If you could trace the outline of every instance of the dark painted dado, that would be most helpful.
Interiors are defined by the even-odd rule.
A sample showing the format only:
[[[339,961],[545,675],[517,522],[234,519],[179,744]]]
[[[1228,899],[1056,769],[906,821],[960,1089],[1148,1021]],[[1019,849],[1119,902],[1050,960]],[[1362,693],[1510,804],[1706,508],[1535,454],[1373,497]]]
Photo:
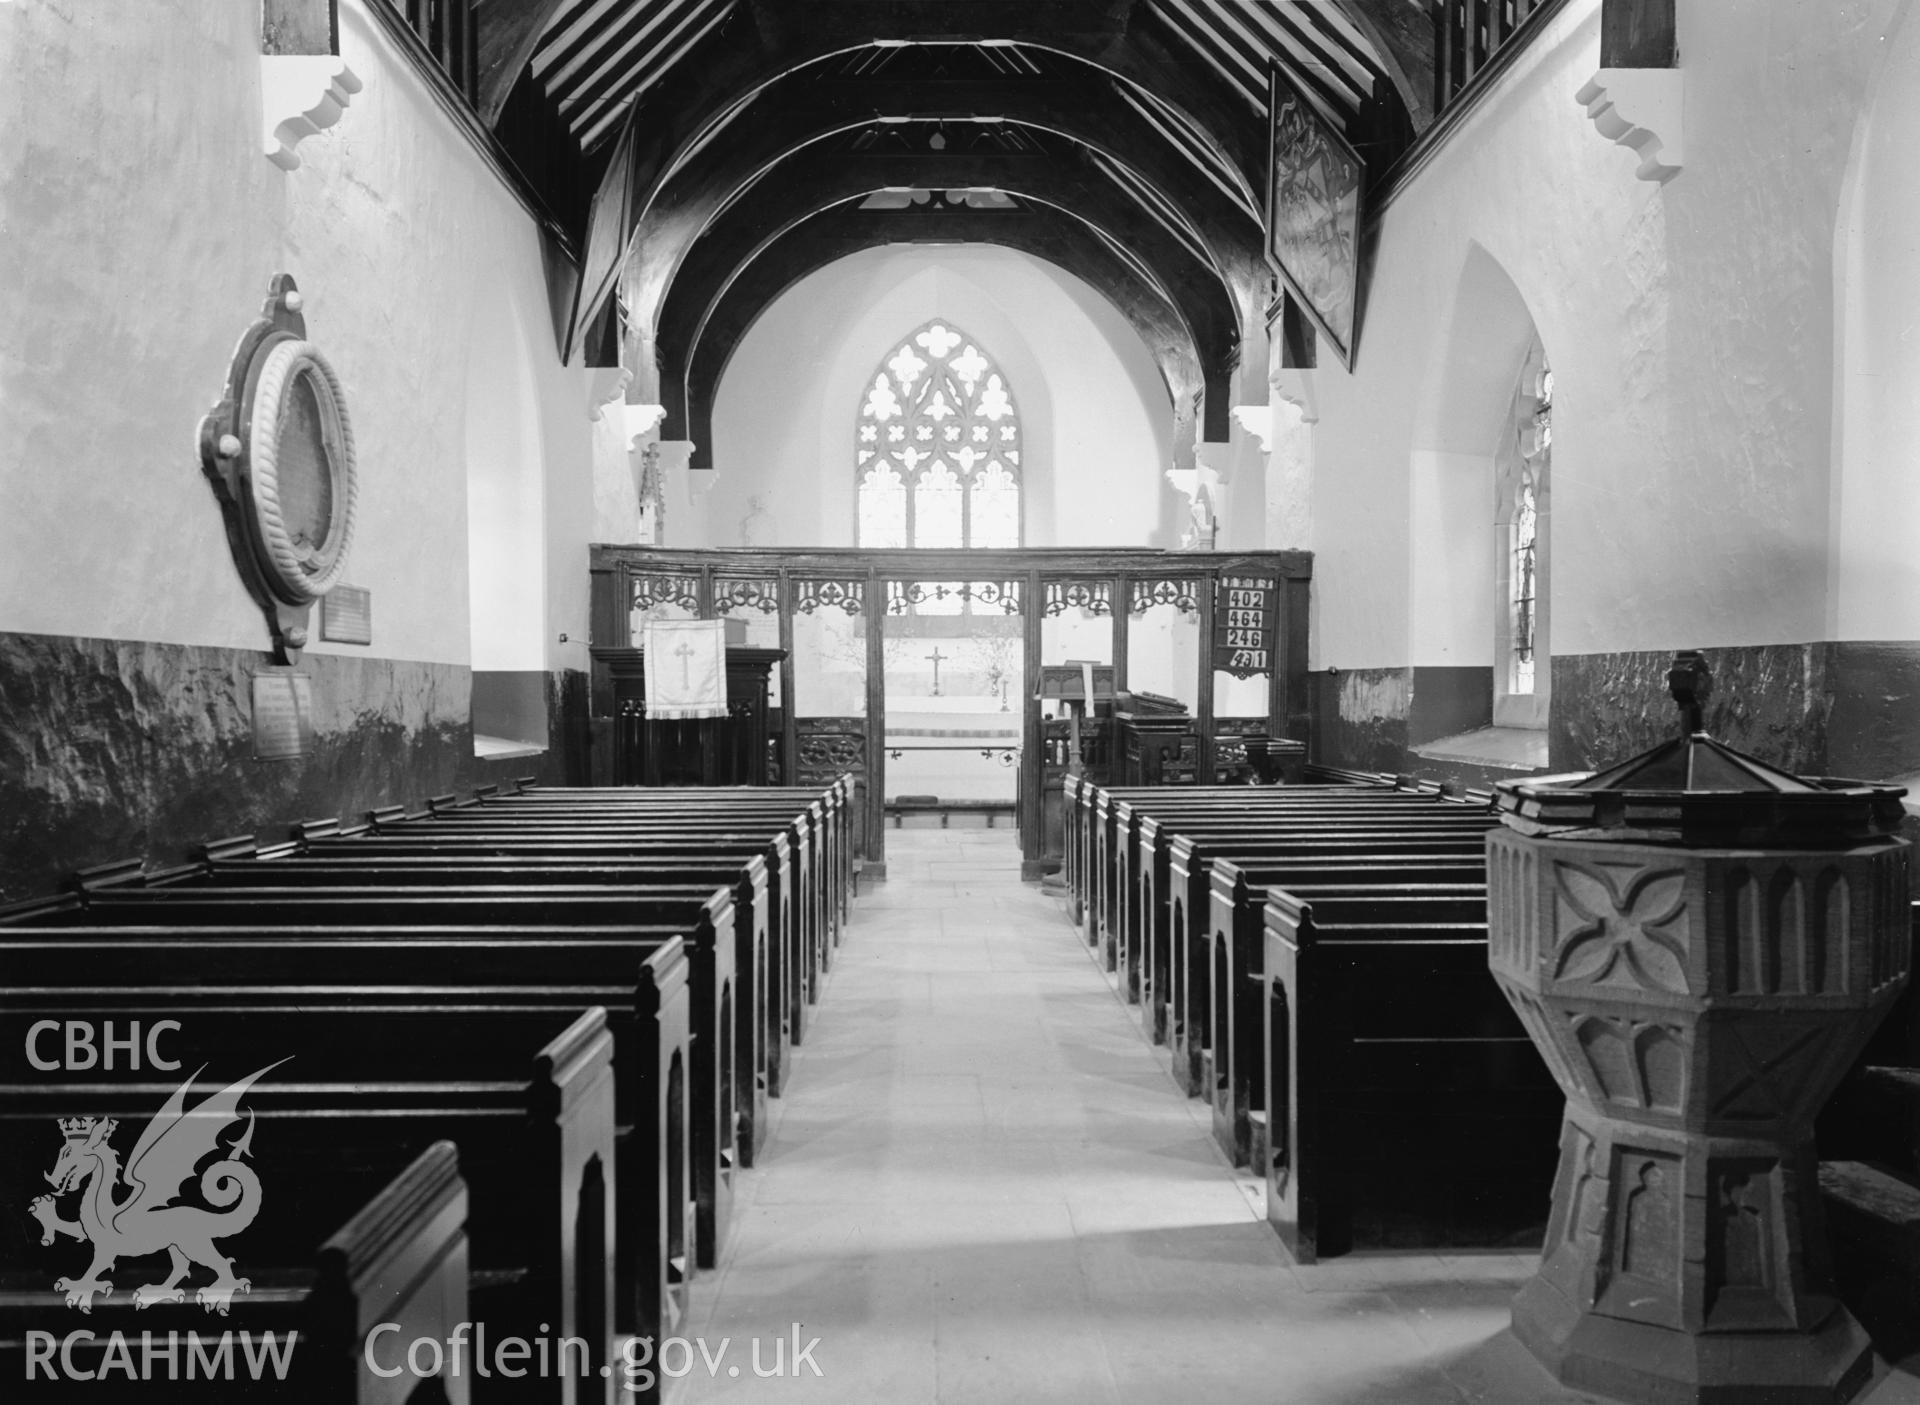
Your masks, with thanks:
[[[584,774],[585,676],[574,672],[550,678],[549,745],[544,755],[476,763],[469,720],[469,670],[464,666],[307,653],[300,668],[313,679],[314,751],[300,761],[253,760],[249,678],[268,661],[263,653],[211,647],[0,633],[0,897],[18,898],[54,888],[76,869],[139,855],[162,861],[187,857],[199,842],[245,832],[279,840],[297,819],[345,815],[528,774],[559,782]]]
[[[1885,780],[1920,773],[1920,642],[1885,641],[1706,647],[1716,684],[1704,718],[1707,731],[1735,747],[1796,773]],[[1337,767],[1457,778],[1476,785],[1510,774],[1421,758],[1411,749],[1490,722],[1492,673],[1486,669],[1421,667],[1312,673],[1314,761]],[[1673,655],[1664,650],[1553,657],[1553,699],[1548,733],[1549,769],[1557,772],[1600,769],[1669,739],[1675,726],[1665,680]]]
[[[1714,676],[1714,691],[1706,707],[1704,726],[1718,740],[1799,775],[1826,772],[1829,709],[1828,645],[1804,644],[1704,648]],[[1639,651],[1592,655],[1556,656],[1551,660],[1553,703],[1549,726],[1549,756],[1554,771],[1596,770],[1647,750],[1675,735],[1674,710],[1665,687],[1672,651]]]
[[[1409,746],[1408,723],[1412,692],[1411,669],[1393,668],[1311,672],[1313,733],[1310,759],[1321,764],[1369,771],[1398,771],[1404,769]]]
[[[1827,672],[1832,701],[1829,728],[1827,771],[1833,775],[1877,779],[1920,774],[1920,643],[1910,641],[1836,642],[1826,646],[1829,656]]]
[[[1493,675],[1491,667],[1417,666],[1412,669],[1412,691],[1408,715],[1408,739],[1411,747],[1492,724],[1493,711]]]

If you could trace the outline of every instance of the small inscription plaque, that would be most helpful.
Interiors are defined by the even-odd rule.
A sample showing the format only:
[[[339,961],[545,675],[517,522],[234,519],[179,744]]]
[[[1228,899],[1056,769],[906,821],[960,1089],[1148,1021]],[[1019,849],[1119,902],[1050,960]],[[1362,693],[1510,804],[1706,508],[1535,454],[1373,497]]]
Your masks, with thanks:
[[[334,587],[321,601],[320,638],[327,641],[366,645],[372,642],[371,619],[371,593],[369,589],[341,584]]]
[[[313,715],[311,678],[288,670],[255,674],[252,679],[252,714],[255,759],[266,761],[298,759],[308,754],[313,746]]]

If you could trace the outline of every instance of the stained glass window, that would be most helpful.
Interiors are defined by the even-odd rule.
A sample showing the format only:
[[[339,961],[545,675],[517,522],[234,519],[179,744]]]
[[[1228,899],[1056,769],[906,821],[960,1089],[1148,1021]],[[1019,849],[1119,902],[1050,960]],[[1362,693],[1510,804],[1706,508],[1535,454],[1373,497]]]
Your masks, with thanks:
[[[1512,675],[1510,692],[1530,695],[1534,690],[1536,607],[1537,525],[1535,487],[1531,470],[1522,472],[1510,528],[1510,562],[1512,637]]]
[[[1508,692],[1513,695],[1533,695],[1536,691],[1536,665],[1539,643],[1540,585],[1539,501],[1551,454],[1553,377],[1542,353],[1536,380],[1523,386],[1519,447],[1520,468],[1513,483],[1508,532],[1507,582],[1510,635]]]
[[[864,547],[1013,547],[1021,544],[1021,432],[1017,407],[1003,373],[966,333],[936,318],[905,338],[883,361],[865,389],[857,423],[855,452],[858,489],[858,544]]]

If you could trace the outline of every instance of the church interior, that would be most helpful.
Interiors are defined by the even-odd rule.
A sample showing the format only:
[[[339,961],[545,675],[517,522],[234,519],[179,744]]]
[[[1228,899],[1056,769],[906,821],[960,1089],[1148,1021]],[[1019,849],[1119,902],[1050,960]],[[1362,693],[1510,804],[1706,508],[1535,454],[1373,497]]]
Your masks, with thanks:
[[[819,1399],[839,1401],[1920,1402],[1920,1058],[1906,846],[1920,831],[1920,181],[1920,14],[1897,0],[0,0],[0,1147],[0,1397],[164,1400],[200,1343],[155,1360],[153,1333],[237,1342],[208,1397],[385,1401]],[[297,1340],[271,1382],[247,1364]]]

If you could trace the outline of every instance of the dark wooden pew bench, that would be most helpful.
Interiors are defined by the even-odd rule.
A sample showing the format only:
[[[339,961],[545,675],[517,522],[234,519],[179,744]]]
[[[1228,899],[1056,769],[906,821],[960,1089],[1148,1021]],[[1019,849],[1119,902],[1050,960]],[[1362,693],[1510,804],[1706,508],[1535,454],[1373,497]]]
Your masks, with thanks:
[[[780,803],[806,815],[819,836],[829,872],[828,890],[834,905],[835,942],[848,915],[853,883],[852,778],[843,776],[823,790],[801,787],[756,787],[752,794],[770,803]],[[523,785],[516,793],[481,795],[481,802],[516,809],[587,804],[610,809],[644,809],[651,805],[692,809],[712,802],[713,793],[680,788],[646,791],[633,788],[587,788],[539,787]]]
[[[1342,798],[1259,803],[1223,809],[1215,804],[1198,809],[1182,804],[1116,802],[1112,837],[1111,872],[1104,883],[1111,894],[1104,909],[1101,940],[1113,949],[1138,938],[1141,922],[1129,906],[1141,892],[1145,874],[1152,873],[1156,882],[1165,876],[1165,846],[1173,835],[1251,840],[1269,836],[1302,843],[1337,842],[1366,835],[1405,839],[1428,835],[1446,843],[1471,843],[1470,835],[1484,831],[1493,822],[1483,807],[1468,808],[1413,795],[1378,800],[1362,792]],[[1110,950],[1110,969],[1117,967],[1122,954]]]
[[[232,1050],[232,1058],[258,1066],[293,1037],[308,1038],[293,1057],[329,1069],[358,1094],[395,1084],[439,1086],[454,1068],[480,1068],[530,1037],[602,1004],[614,1073],[610,1088],[617,1150],[611,1165],[617,1236],[615,1318],[619,1330],[668,1330],[683,1322],[695,1230],[689,1078],[688,966],[684,944],[676,934],[635,928],[584,930],[290,929],[265,933],[249,928],[16,928],[0,928],[0,955],[18,985],[0,1009],[9,1027],[51,1018],[63,1007],[94,1011],[92,1018],[174,1018],[183,1026],[174,1038],[196,1058],[203,1046]],[[525,1094],[525,1073],[489,1087],[488,1097]],[[84,970],[87,987],[74,985],[74,970]]]
[[[1268,1217],[1295,1260],[1305,1263],[1347,1252],[1359,1240],[1376,1244],[1538,1244],[1549,1203],[1564,1098],[1486,969],[1485,923],[1329,923],[1282,891],[1270,895],[1264,911],[1265,1069],[1269,1148],[1266,1168]]]
[[[468,1321],[468,1195],[453,1142],[440,1140],[408,1162],[401,1153],[371,1154],[336,1187],[344,1201],[365,1193],[361,1206],[331,1233],[295,1228],[280,1248],[284,1263],[256,1252],[256,1235],[231,1257],[251,1285],[239,1317],[212,1317],[194,1303],[171,1309],[139,1309],[131,1280],[157,1276],[153,1259],[127,1259],[115,1267],[116,1289],[79,1320],[52,1284],[54,1251],[9,1240],[6,1260],[18,1266],[0,1275],[0,1377],[9,1382],[10,1399],[140,1405],[160,1398],[170,1389],[164,1355],[172,1335],[172,1379],[185,1382],[192,1365],[192,1399],[213,1401],[275,1399],[309,1405],[381,1405],[392,1398],[392,1382],[372,1375],[363,1364],[366,1335],[381,1324],[394,1323],[396,1341],[446,1340],[459,1322]],[[100,1374],[113,1332],[131,1344],[133,1361],[142,1364],[142,1333],[154,1334],[155,1377],[132,1380],[116,1368]],[[47,1361],[43,1344],[29,1363],[29,1332],[42,1333],[59,1347],[76,1329],[76,1319],[94,1336],[71,1346],[74,1367],[93,1379],[72,1378]],[[220,1367],[220,1337],[233,1331],[231,1379]],[[189,1332],[198,1332],[203,1343],[197,1363],[189,1363]],[[249,1352],[263,1363],[263,1380],[256,1382],[247,1366]],[[24,1128],[34,1149],[45,1149],[49,1141]],[[276,1348],[286,1362],[282,1380],[272,1366]],[[156,1109],[137,1109],[136,1128]],[[70,1247],[57,1255],[64,1261],[80,1253]],[[134,1128],[116,1138],[130,1146]]]
[[[1254,1164],[1253,1121],[1265,1128],[1263,1007],[1264,956],[1263,915],[1269,894],[1282,890],[1292,901],[1309,905],[1319,922],[1347,924],[1372,923],[1396,927],[1417,923],[1486,923],[1486,886],[1482,874],[1470,882],[1308,886],[1291,883],[1283,890],[1273,886],[1278,875],[1246,861],[1221,859],[1212,866],[1207,914],[1196,949],[1197,978],[1205,981],[1200,1030],[1202,1084],[1211,1103],[1214,1138],[1236,1165]]]
[[[1362,835],[1337,840],[1315,839],[1293,841],[1271,836],[1235,843],[1222,842],[1211,854],[1194,847],[1203,842],[1180,835],[1164,845],[1168,860],[1160,878],[1149,878],[1154,869],[1143,864],[1143,923],[1154,929],[1165,922],[1165,1022],[1171,1065],[1177,1082],[1192,1096],[1205,1096],[1210,1086],[1202,1076],[1202,1056],[1210,974],[1205,942],[1213,866],[1228,854],[1270,866],[1288,862],[1368,862],[1382,877],[1392,874],[1400,858],[1432,859],[1437,843],[1441,857],[1477,860],[1477,873],[1485,869],[1477,847],[1466,840],[1424,840]],[[1140,843],[1160,845],[1160,835],[1147,834]]]
[[[649,830],[671,833],[716,832],[785,833],[809,875],[820,875],[802,891],[809,901],[808,928],[819,933],[823,951],[837,942],[842,909],[830,890],[845,862],[837,850],[843,842],[823,801],[798,806],[794,800],[745,799],[721,793],[700,801],[623,801],[615,798],[573,802],[496,800],[474,806],[437,810],[427,815],[389,815],[376,812],[372,827],[376,834],[444,833],[461,830],[497,831],[505,823],[527,832],[610,827],[637,834]]]
[[[702,1268],[715,1265],[731,1218],[734,1169],[739,1159],[735,1133],[738,1081],[734,1066],[734,910],[728,889],[686,888],[475,888],[461,891],[397,888],[164,887],[148,889],[94,889],[0,914],[0,940],[7,925],[28,919],[40,925],[252,926],[262,931],[315,926],[342,928],[409,925],[463,930],[502,925],[551,941],[575,928],[657,922],[686,937],[691,971],[691,1065],[688,1079],[700,1228],[695,1240]],[[556,965],[551,975],[572,979],[574,973]]]
[[[512,825],[493,830],[394,829],[375,836],[312,836],[303,842],[304,851],[316,857],[358,854],[427,858],[483,855],[590,862],[625,861],[644,856],[650,848],[680,850],[693,846],[725,854],[743,846],[766,845],[770,866],[769,894],[794,894],[783,901],[783,910],[792,912],[780,965],[787,990],[785,1019],[790,1043],[803,1043],[808,1007],[817,1002],[823,962],[821,926],[827,904],[807,852],[785,848],[793,863],[781,863],[783,841],[778,833],[659,823],[650,827],[547,825]]]
[[[244,1253],[266,1264],[297,1263],[323,1227],[350,1221],[367,1199],[367,1184],[399,1155],[411,1159],[441,1141],[455,1142],[470,1197],[468,1309],[493,1332],[533,1337],[544,1321],[553,1336],[580,1339],[596,1400],[605,1384],[598,1367],[616,1360],[612,1185],[616,1174],[612,1044],[603,1009],[551,1013],[537,1026],[551,1037],[534,1045],[466,1043],[444,1064],[421,1049],[422,1078],[342,1079],[330,1057],[352,1041],[336,1018],[319,1042],[299,1051],[307,1069],[271,1068],[245,1092],[246,1127],[232,1153],[203,1171],[198,1189],[215,1207],[210,1247],[176,1240],[188,1258],[227,1257],[219,1240],[244,1235]],[[36,1182],[48,1138],[30,1133],[74,1114],[129,1124],[117,1149],[132,1162],[147,1123],[173,1096],[182,1079],[149,1071],[110,1079],[0,1084],[0,1182],[19,1195]],[[211,1049],[228,1067],[219,1080],[197,1080],[184,1105],[189,1114],[209,1095],[265,1066],[256,1041],[249,1052]],[[245,1320],[249,1315],[246,1263],[237,1244],[223,1292]],[[573,1395],[557,1377],[520,1392],[502,1389],[480,1398],[561,1401]],[[83,1191],[83,1220],[105,1192],[98,1171]],[[113,1281],[104,1275],[69,1287],[84,1298]],[[165,1272],[131,1262],[116,1271],[125,1278]],[[129,1228],[123,1211],[114,1229]]]
[[[1365,843],[1356,849],[1328,848],[1304,855],[1285,840],[1196,838],[1177,833],[1152,868],[1142,863],[1137,914],[1143,1003],[1149,1007],[1156,1042],[1169,1042],[1174,1006],[1176,928],[1181,935],[1178,947],[1185,958],[1188,934],[1198,925],[1192,916],[1207,908],[1213,862],[1227,856],[1285,877],[1280,886],[1388,882],[1483,881],[1485,867],[1483,851],[1462,843],[1448,853],[1445,848],[1385,852]]]
[[[777,908],[769,899],[767,866],[757,854],[743,852],[732,856],[656,853],[630,861],[585,863],[567,860],[458,854],[423,856],[355,855],[336,850],[323,855],[213,860],[148,881],[151,886],[263,888],[423,887],[469,889],[529,889],[549,885],[562,889],[691,888],[705,895],[712,887],[730,885],[734,898],[734,1003],[738,1008],[733,1057],[736,1134],[743,1165],[751,1166],[768,1130],[767,1098],[785,1070],[785,1027],[779,996],[782,946],[775,923]],[[86,891],[103,893],[107,888],[93,884]]]
[[[1161,787],[1106,789],[1096,786],[1082,791],[1086,830],[1080,839],[1085,861],[1083,884],[1089,909],[1090,940],[1097,938],[1099,928],[1111,921],[1112,907],[1118,896],[1115,861],[1125,862],[1135,837],[1127,829],[1137,815],[1162,814],[1170,816],[1187,808],[1198,807],[1247,815],[1280,806],[1350,801],[1358,796],[1391,795],[1391,790],[1363,790],[1352,786],[1292,787],[1275,790],[1246,787]]]

